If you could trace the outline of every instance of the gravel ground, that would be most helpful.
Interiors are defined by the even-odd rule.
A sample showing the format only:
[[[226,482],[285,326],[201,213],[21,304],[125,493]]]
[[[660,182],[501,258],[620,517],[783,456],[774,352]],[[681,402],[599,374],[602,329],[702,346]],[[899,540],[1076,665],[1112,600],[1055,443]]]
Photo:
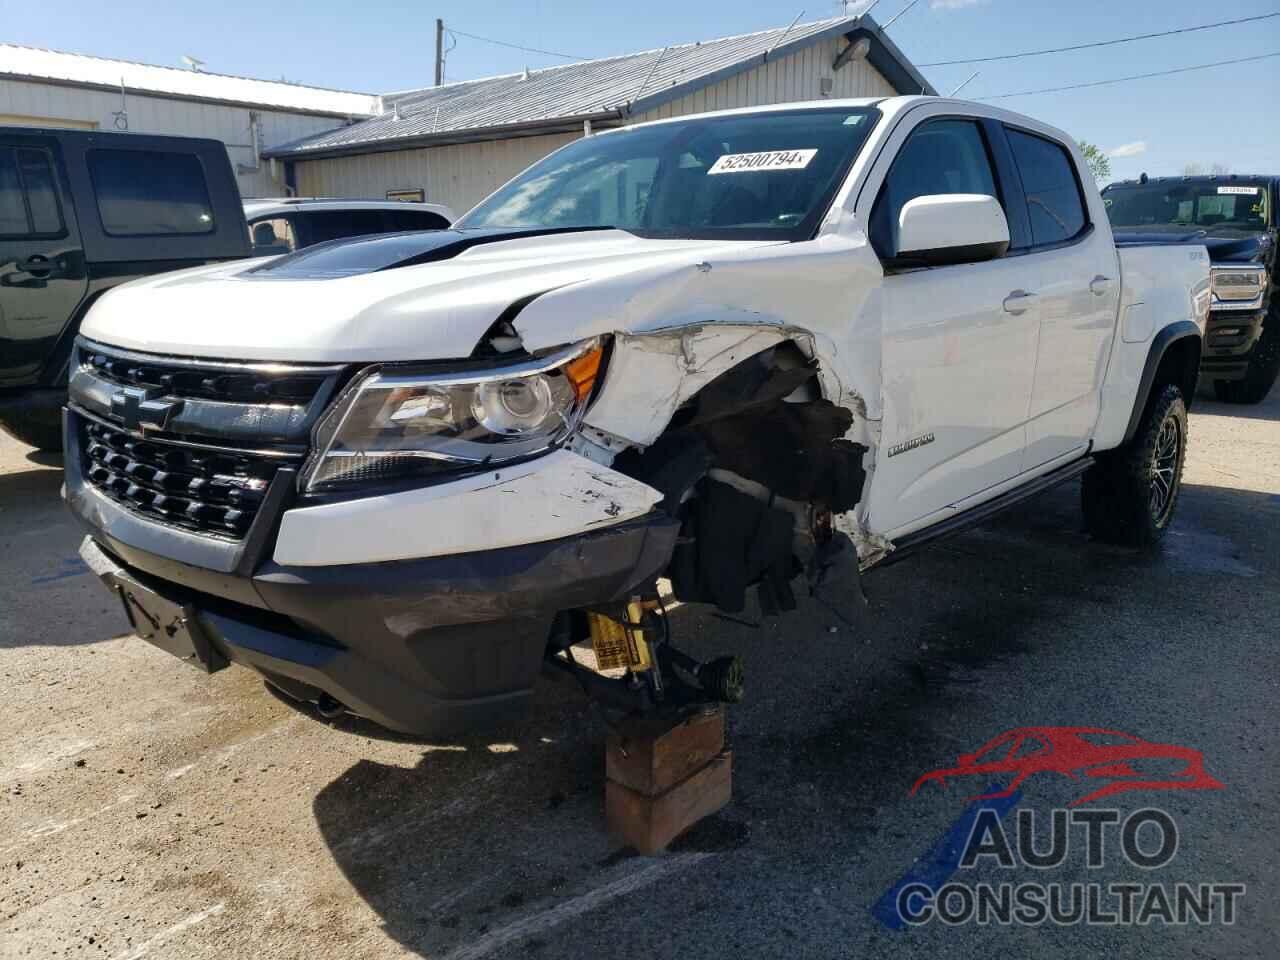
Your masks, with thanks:
[[[504,742],[419,743],[391,737],[362,721],[323,723],[279,700],[239,667],[206,678],[129,635],[121,611],[75,556],[79,535],[59,503],[59,465],[0,435],[0,672],[7,718],[0,736],[0,957],[215,958],[563,957],[798,956],[1274,957],[1280,921],[1280,752],[1274,732],[1280,680],[1276,648],[1280,577],[1280,390],[1262,407],[1198,404],[1179,519],[1161,553],[1147,557],[1090,543],[1080,531],[1076,485],[1061,488],[938,548],[866,578],[867,607],[803,605],[798,614],[754,626],[683,606],[672,613],[677,639],[694,653],[741,652],[747,664],[749,701],[730,713],[736,800],[662,857],[642,858],[619,849],[603,830],[603,723],[575,693],[548,688],[531,719]],[[1168,810],[1181,831],[1172,864],[1142,875],[1109,849],[1103,868],[1088,871],[1079,842],[1057,869],[979,867],[962,875],[994,882],[1240,882],[1248,887],[1234,925],[1060,926],[942,925],[889,931],[870,908],[959,817],[978,787],[909,791],[916,778],[1016,726],[1097,725],[1199,750],[1224,790],[1126,793],[1092,805]],[[1083,795],[1080,783],[1044,775],[1025,782],[1020,807],[1043,813]]]

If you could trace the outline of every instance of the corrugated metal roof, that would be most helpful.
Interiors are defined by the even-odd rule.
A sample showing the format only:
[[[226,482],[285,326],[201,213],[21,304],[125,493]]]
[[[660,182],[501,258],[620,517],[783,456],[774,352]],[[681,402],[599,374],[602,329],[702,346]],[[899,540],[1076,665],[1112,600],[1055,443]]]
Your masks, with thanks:
[[[742,35],[547,68],[540,70],[448,84],[383,96],[384,108],[380,116],[267,150],[266,156],[298,158],[338,153],[364,152],[363,148],[385,149],[402,141],[418,143],[435,139],[455,139],[465,131],[512,130],[599,118],[618,118],[644,110],[763,61],[766,54],[780,57],[823,39],[860,29],[879,32],[870,17],[838,17]],[[881,40],[877,52],[893,58],[920,88],[933,92],[893,45]]]
[[[21,78],[95,87],[117,89],[123,84],[126,90],[184,98],[258,106],[292,112],[331,115],[336,117],[371,116],[378,112],[378,97],[372,95],[160,66],[69,53],[0,42],[0,78]]]

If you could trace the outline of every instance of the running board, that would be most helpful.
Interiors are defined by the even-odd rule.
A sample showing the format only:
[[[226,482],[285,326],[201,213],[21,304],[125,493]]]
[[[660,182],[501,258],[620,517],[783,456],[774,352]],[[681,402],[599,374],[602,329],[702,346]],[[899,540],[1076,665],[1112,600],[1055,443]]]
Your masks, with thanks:
[[[1083,474],[1095,462],[1091,456],[1085,456],[1027,483],[925,529],[905,536],[896,541],[894,550],[872,569],[882,568],[907,557],[923,547],[959,533],[983,522],[1015,505]]]

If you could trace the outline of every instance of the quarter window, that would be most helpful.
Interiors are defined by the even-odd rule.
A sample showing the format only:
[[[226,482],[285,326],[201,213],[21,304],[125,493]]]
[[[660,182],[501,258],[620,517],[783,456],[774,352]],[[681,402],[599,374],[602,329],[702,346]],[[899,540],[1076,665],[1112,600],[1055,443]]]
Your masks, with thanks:
[[[114,236],[150,236],[212,233],[214,229],[213,214],[202,165],[196,155],[170,152],[115,149],[89,150],[88,162],[104,232]]]
[[[1083,199],[1072,159],[1063,146],[1038,136],[1006,128],[1007,135],[1026,197],[1031,227],[1033,247],[1067,241],[1079,235],[1087,224]]]
[[[64,230],[50,157],[46,150],[19,148],[0,150],[0,234],[27,236],[56,236]]]
[[[907,202],[918,197],[943,194],[983,194],[999,199],[994,174],[983,134],[974,120],[948,118],[928,121],[916,128],[902,147],[894,161],[871,214],[871,243],[882,259],[897,255],[900,214]]]

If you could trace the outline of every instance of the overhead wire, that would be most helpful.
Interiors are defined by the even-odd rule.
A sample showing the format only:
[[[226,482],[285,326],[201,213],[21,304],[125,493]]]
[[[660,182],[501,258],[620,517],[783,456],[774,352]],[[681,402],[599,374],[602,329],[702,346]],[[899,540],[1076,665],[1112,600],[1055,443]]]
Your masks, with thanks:
[[[965,59],[958,59],[918,64],[920,68],[995,62],[1117,45],[1142,40],[1178,35],[1280,17],[1280,11],[1270,13],[1165,31],[1052,48],[1048,48],[1017,53]]]
[[[973,98],[982,101],[1006,99],[1016,97],[1067,91],[1185,73],[1229,65],[1258,61],[1280,56],[1280,51],[1263,54],[1161,71],[1069,85],[1014,92],[983,97]]]

